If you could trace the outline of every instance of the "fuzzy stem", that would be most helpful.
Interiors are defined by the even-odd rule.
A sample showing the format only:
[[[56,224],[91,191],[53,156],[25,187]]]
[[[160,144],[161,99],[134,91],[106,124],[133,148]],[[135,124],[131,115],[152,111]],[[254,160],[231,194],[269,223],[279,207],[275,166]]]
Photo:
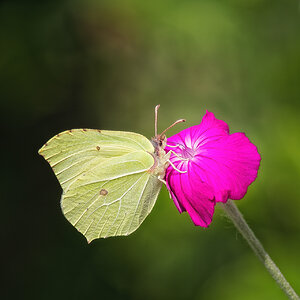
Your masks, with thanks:
[[[249,244],[250,246],[266,268],[273,278],[290,299],[294,300],[298,300],[300,299],[289,283],[285,278],[279,269],[273,261],[265,250],[262,245],[248,225],[245,220],[241,213],[238,209],[236,205],[230,200],[225,204],[221,203],[221,205],[224,210],[233,223]]]

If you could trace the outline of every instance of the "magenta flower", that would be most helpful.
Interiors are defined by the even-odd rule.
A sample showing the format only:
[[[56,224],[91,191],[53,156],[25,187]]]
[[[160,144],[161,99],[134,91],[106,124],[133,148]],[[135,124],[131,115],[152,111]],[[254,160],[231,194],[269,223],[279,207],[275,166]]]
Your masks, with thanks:
[[[247,191],[248,186],[256,179],[261,158],[255,145],[251,143],[244,133],[239,133],[229,134],[229,130],[228,126],[224,121],[216,119],[213,113],[207,111],[200,124],[186,129],[175,135],[167,139],[167,144],[166,151],[173,151],[171,155],[170,160],[176,169],[171,164],[166,171],[166,179],[167,187],[174,202],[180,213],[187,211],[195,225],[204,227],[208,227],[212,220],[213,215],[216,202],[221,202],[225,203],[229,199],[237,200],[243,198]]]

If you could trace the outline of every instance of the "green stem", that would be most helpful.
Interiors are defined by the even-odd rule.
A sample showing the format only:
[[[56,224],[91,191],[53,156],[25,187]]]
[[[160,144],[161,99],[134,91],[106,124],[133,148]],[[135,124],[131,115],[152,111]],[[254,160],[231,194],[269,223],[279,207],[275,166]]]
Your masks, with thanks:
[[[289,283],[285,278],[279,269],[273,261],[265,250],[262,245],[248,225],[245,220],[241,213],[238,209],[236,205],[230,200],[225,204],[221,204],[222,207],[236,227],[246,240],[250,246],[266,268],[271,275],[280,287],[286,294],[290,299],[294,300],[298,300],[300,299]]]

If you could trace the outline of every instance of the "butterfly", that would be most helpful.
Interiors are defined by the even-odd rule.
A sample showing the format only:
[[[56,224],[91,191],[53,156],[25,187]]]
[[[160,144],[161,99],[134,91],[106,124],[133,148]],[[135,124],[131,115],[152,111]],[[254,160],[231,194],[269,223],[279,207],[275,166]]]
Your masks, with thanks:
[[[128,235],[137,229],[152,210],[164,181],[165,171],[170,163],[170,153],[165,152],[167,138],[164,133],[176,124],[186,120],[181,119],[175,122],[160,134],[157,134],[157,120],[159,104],[155,108],[155,135],[150,141],[142,135],[132,132],[89,129],[74,129],[65,131],[56,135],[43,145],[39,152],[51,166],[62,188],[61,204],[62,212],[69,222],[80,232],[84,235],[89,243],[94,239],[107,237]]]

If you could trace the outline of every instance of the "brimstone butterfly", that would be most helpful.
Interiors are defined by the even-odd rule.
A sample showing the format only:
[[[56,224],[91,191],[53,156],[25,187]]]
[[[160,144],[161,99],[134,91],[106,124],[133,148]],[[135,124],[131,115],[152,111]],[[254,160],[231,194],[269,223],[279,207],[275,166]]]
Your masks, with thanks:
[[[130,132],[87,129],[76,129],[65,131],[53,137],[39,150],[39,154],[45,158],[52,168],[63,190],[61,201],[61,207],[64,215],[73,226],[86,237],[88,242],[98,238],[103,238],[113,236],[128,235],[137,229],[153,208],[161,188],[166,169],[169,164],[170,153],[165,154],[166,139],[165,132],[174,125],[185,120],[178,120],[160,134],[157,134],[157,119],[158,105],[155,109],[155,137],[150,140],[139,134]]]

